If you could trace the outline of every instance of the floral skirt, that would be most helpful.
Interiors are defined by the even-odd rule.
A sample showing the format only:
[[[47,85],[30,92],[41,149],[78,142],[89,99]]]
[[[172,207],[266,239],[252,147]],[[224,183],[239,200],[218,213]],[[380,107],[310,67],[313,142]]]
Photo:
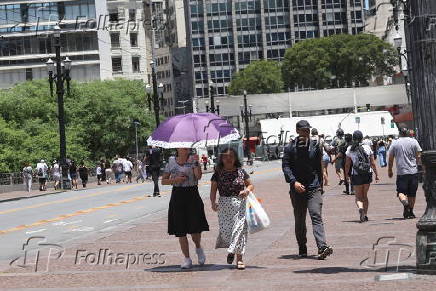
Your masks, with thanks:
[[[216,248],[227,248],[228,253],[240,254],[244,254],[247,239],[248,227],[245,216],[246,210],[246,199],[238,197],[228,197],[220,196],[218,203],[219,234],[216,243]]]

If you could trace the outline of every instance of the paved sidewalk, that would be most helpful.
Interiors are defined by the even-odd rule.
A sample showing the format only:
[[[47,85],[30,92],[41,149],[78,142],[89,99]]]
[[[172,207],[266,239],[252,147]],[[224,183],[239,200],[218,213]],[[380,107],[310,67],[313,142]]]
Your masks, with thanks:
[[[190,271],[181,271],[179,265],[182,259],[177,240],[166,233],[167,221],[165,212],[152,214],[109,233],[103,232],[69,245],[63,245],[66,249],[62,259],[51,259],[47,273],[43,267],[37,272],[17,267],[0,272],[0,288],[53,288],[57,290],[64,288],[89,290],[93,288],[100,290],[166,289],[195,290],[229,290],[233,289],[280,290],[435,290],[436,277],[414,275],[415,261],[414,251],[417,220],[405,220],[401,218],[402,208],[394,192],[394,180],[389,180],[383,172],[381,183],[372,185],[370,195],[369,223],[359,224],[353,196],[341,195],[343,188],[336,185],[326,188],[323,211],[328,243],[334,247],[334,254],[325,261],[319,261],[314,258],[316,250],[309,219],[308,236],[309,258],[298,259],[293,229],[294,224],[288,190],[280,171],[276,169],[277,174],[266,182],[256,183],[256,172],[252,177],[258,195],[262,200],[272,222],[270,229],[249,236],[245,261],[248,269],[239,271],[226,264],[226,253],[224,249],[214,250],[218,227],[217,216],[211,211],[208,199],[204,199],[211,231],[204,233],[203,242],[207,257],[207,266],[197,267]],[[147,257],[145,265],[144,260],[133,262],[126,269],[126,261],[119,257],[118,264],[103,264],[104,249],[109,249],[111,253],[137,254],[151,253],[164,254],[155,260],[166,259],[164,264],[150,264],[154,259]],[[404,244],[398,271],[409,273],[406,280],[375,281],[378,275],[395,274],[399,249],[395,244]],[[421,216],[425,208],[425,199],[420,188],[415,212]],[[385,272],[383,261],[387,250],[390,250],[389,272]],[[191,252],[196,263],[196,256],[191,242]],[[331,182],[336,180],[331,172]],[[101,257],[97,259],[100,250]]]

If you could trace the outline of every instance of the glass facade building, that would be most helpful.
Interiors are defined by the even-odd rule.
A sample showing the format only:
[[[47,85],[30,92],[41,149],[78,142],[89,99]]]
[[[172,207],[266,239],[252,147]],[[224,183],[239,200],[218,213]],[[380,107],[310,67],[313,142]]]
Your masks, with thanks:
[[[276,60],[282,60],[287,49],[297,42],[310,38],[315,38],[344,33],[351,34],[357,34],[363,31],[364,25],[364,19],[363,15],[364,5],[364,0],[216,0],[185,0],[185,7],[188,21],[187,40],[192,52],[192,62],[194,78],[195,97],[209,97],[209,85],[211,81],[215,83],[217,95],[226,95],[229,82],[234,74],[245,67],[252,61],[263,59]]]

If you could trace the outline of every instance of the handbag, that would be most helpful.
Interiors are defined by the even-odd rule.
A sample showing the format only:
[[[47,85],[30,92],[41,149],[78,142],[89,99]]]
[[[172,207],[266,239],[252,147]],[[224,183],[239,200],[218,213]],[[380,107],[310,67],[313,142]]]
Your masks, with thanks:
[[[254,194],[254,193],[250,192],[246,200],[246,219],[248,226],[248,230],[250,234],[258,232],[267,228],[270,224],[270,220],[266,212]]]

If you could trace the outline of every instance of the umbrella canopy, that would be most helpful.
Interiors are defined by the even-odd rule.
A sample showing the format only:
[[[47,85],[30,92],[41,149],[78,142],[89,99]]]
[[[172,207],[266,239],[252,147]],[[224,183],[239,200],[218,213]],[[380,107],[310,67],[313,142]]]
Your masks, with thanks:
[[[148,145],[152,145],[164,148],[180,148],[203,147],[211,145],[225,144],[226,143],[240,138],[238,131],[226,120],[223,118],[211,113],[188,113],[190,114],[179,115],[169,118],[158,127],[147,140]]]

